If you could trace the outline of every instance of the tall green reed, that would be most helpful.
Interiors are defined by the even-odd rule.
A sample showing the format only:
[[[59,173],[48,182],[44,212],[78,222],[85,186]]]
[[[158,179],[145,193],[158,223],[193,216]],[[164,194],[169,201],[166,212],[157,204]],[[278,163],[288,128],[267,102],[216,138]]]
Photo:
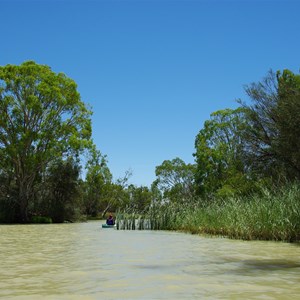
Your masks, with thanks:
[[[142,214],[130,211],[119,213],[116,218],[120,220],[120,229],[141,229],[164,230],[176,230],[199,234],[219,235],[233,238],[249,240],[257,239],[266,240],[288,241],[291,242],[300,240],[300,184],[294,184],[275,191],[264,190],[261,194],[240,198],[235,198],[219,199],[208,202],[199,201],[198,203],[187,204],[168,203],[152,206]]]

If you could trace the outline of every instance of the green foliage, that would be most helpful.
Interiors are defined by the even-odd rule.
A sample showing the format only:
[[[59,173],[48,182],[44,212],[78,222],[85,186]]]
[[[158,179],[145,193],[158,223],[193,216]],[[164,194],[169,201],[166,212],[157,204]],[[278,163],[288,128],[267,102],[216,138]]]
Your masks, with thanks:
[[[195,165],[191,164],[187,164],[179,158],[176,158],[172,160],[166,160],[159,166],[157,166],[155,171],[157,178],[154,183],[163,193],[165,199],[174,202],[184,202],[193,198],[195,193],[194,188],[195,169]]]
[[[198,194],[207,198],[217,197],[221,198],[239,195],[248,195],[259,190],[258,182],[275,182],[282,185],[289,181],[300,179],[300,101],[300,75],[296,75],[288,70],[275,74],[271,70],[262,81],[246,86],[245,91],[252,101],[252,105],[243,104],[239,101],[242,106],[234,110],[228,109],[215,112],[211,115],[211,119],[205,122],[204,127],[196,137],[195,145],[196,151],[194,155],[197,167],[196,180]]]
[[[151,190],[147,187],[143,186],[137,187],[133,185],[130,185],[127,190],[128,191],[130,200],[129,205],[130,208],[139,213],[144,211],[149,208],[150,205],[152,201],[152,194]]]
[[[89,153],[89,158],[86,166],[87,172],[85,181],[84,186],[84,210],[85,214],[89,216],[96,217],[100,212],[104,210],[104,207],[109,199],[111,187],[112,176],[108,167],[107,164],[106,156],[102,156],[101,152],[92,147]]]
[[[155,205],[150,207],[144,214],[128,213],[118,214],[119,225],[119,229],[141,229],[164,230],[176,230],[188,232],[196,234],[204,234],[224,236],[231,238],[250,240],[271,240],[291,242],[300,241],[300,183],[286,186],[279,190],[270,190],[266,189],[260,194],[253,194],[252,196],[236,197],[227,198],[226,201],[220,199],[208,202],[200,202],[191,204],[179,205],[175,203]]]
[[[300,126],[300,75],[294,75],[290,70],[285,70],[281,73],[277,71],[278,91],[277,119],[278,137],[278,141],[276,145],[277,155],[283,161],[286,171],[285,173],[288,178],[293,179],[299,179],[300,177]]]
[[[267,75],[261,82],[253,83],[246,87],[246,91],[252,101],[252,105],[243,104],[247,111],[248,118],[251,129],[244,135],[247,142],[247,153],[248,161],[252,168],[261,177],[272,177],[274,181],[284,183],[288,180],[300,179],[300,157],[299,153],[300,141],[300,79],[300,75],[296,75],[287,69],[282,72],[277,72],[277,76],[272,70]]]
[[[128,183],[131,173],[127,172],[124,177],[113,182],[112,175],[107,165],[107,158],[98,151],[91,140],[91,112],[81,100],[75,82],[61,73],[56,74],[47,66],[28,61],[19,66],[9,65],[0,68],[0,222],[46,222],[48,217],[55,222],[77,219],[82,213],[91,217],[104,216],[108,211],[127,210],[135,215],[128,215],[131,221],[137,216],[141,219],[141,213],[150,220],[153,229],[176,229],[223,234],[234,237],[288,240],[300,239],[298,232],[299,202],[294,188],[284,190],[279,198],[274,194],[269,198],[269,188],[300,180],[300,77],[287,69],[276,74],[270,71],[262,81],[246,86],[245,91],[252,101],[250,105],[240,102],[238,109],[226,109],[213,112],[197,135],[195,141],[195,164],[187,164],[179,158],[165,161],[155,169],[157,177],[150,188],[141,186],[137,187]],[[80,166],[79,156],[88,149],[87,173],[84,181],[79,180]],[[259,218],[250,215],[256,211]]]
[[[24,222],[28,221],[28,210],[34,197],[37,182],[40,175],[49,165],[59,157],[71,155],[77,155],[83,150],[91,145],[91,122],[90,117],[91,113],[80,99],[75,82],[61,73],[55,74],[48,66],[39,65],[32,61],[28,61],[19,66],[9,65],[0,68],[0,154],[2,158],[0,162],[0,171],[9,178],[13,178],[17,190],[16,201],[16,212],[15,221]]]
[[[80,205],[78,197],[78,188],[80,168],[77,162],[70,158],[65,161],[58,160],[49,167],[47,179],[49,196],[47,199],[49,202],[49,210],[48,214],[55,223],[60,223],[66,220],[75,220],[78,213],[78,209]]]
[[[128,182],[130,175],[131,177],[131,172],[127,171],[123,177],[115,181],[105,185],[105,198],[101,202],[101,206],[102,216],[103,216],[109,211],[113,211],[113,212],[119,209],[123,209],[128,206],[129,206],[130,200],[130,196],[128,190]]]
[[[274,188],[273,191],[265,189],[262,194],[243,198],[232,198],[226,201],[211,203],[208,207],[198,210],[197,221],[193,226],[198,226],[200,232],[224,235],[233,238],[237,238],[250,240],[255,239],[290,241],[296,241],[300,239],[299,231],[300,227],[299,217],[300,213],[299,185],[287,186],[279,190]]]
[[[205,122],[204,127],[195,138],[195,165],[185,165],[181,159],[177,158],[171,161],[166,160],[156,168],[156,179],[152,186],[152,201],[148,209],[142,214],[134,210],[119,215],[123,228],[136,229],[148,228],[155,229],[180,230],[196,233],[215,234],[233,238],[290,241],[300,241],[300,151],[300,75],[296,75],[287,69],[275,75],[271,70],[262,81],[246,86],[246,92],[252,101],[252,105],[243,104],[237,109],[225,109],[211,114],[211,119]],[[201,198],[197,199],[194,194],[187,191],[196,189]]]
[[[143,187],[139,188],[128,184],[129,177],[131,176],[131,172],[127,171],[124,176],[113,182],[111,174],[107,166],[106,157],[101,155],[99,151],[94,150],[90,152],[90,157],[87,164],[87,173],[85,182],[83,184],[83,199],[84,213],[89,217],[99,217],[104,218],[108,211],[113,212],[121,209],[125,209],[127,207],[135,207],[135,209],[142,209],[142,207],[147,205],[147,191]]]
[[[48,224],[52,223],[52,219],[50,217],[38,216],[32,216],[31,221],[31,223],[40,224]]]
[[[222,110],[215,112],[211,114],[211,119],[205,122],[204,127],[198,134],[195,141],[195,157],[197,169],[196,174],[196,181],[198,194],[210,198],[214,196],[231,196],[237,194],[246,194],[252,190],[253,186],[250,179],[250,175],[247,171],[247,167],[244,161],[244,146],[243,135],[245,131],[249,129],[244,108],[239,108],[234,110],[230,109]]]

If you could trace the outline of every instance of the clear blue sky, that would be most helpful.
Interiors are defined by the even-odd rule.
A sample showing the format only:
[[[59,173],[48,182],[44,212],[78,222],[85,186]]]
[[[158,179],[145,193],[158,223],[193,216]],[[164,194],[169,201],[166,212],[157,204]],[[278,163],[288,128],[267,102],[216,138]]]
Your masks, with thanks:
[[[115,179],[124,175],[129,168],[134,172],[129,182],[138,185],[150,185],[155,178],[155,168],[165,160],[179,157],[187,163],[193,163],[194,138],[213,111],[226,108],[235,108],[237,97],[246,100],[243,85],[262,79],[269,69],[281,70],[286,68],[298,73],[300,66],[300,1],[284,0],[254,1],[198,0],[148,0],[103,0],[95,1],[47,0],[33,1],[0,0],[0,24],[1,28],[0,65],[19,64],[27,60],[33,60],[40,64],[47,64],[56,72],[62,72],[76,81],[83,101],[90,104],[93,109],[93,139],[99,150],[108,157],[109,167]]]

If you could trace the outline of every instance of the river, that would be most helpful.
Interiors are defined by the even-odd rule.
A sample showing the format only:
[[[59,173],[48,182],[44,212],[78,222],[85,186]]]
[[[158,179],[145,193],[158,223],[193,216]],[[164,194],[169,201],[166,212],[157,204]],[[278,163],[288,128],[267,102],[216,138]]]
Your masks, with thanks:
[[[76,224],[29,225],[0,225],[0,298],[19,300],[56,300],[135,299],[300,299],[300,245],[296,244],[256,241],[240,241],[223,238],[213,238],[173,232],[159,231],[124,231],[112,229],[102,229],[99,221]]]

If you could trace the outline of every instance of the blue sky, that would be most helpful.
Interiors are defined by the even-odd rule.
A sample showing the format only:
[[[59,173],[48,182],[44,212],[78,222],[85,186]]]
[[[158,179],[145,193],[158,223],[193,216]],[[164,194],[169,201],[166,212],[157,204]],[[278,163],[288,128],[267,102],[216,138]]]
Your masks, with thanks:
[[[62,72],[76,81],[82,100],[93,107],[93,139],[99,150],[108,157],[108,165],[115,179],[124,176],[126,170],[132,169],[133,174],[129,182],[138,185],[150,185],[155,178],[155,168],[165,160],[179,157],[187,163],[193,163],[194,141],[197,134],[212,112],[220,109],[237,107],[236,98],[247,100],[243,85],[261,80],[270,69],[277,70],[289,69],[298,74],[300,66],[300,1],[252,0],[229,1],[225,0],[173,0],[101,0],[97,1],[47,0],[34,1],[20,0],[0,0],[1,24],[0,65],[19,64],[27,60],[33,60],[40,64],[47,64],[56,72]]]

